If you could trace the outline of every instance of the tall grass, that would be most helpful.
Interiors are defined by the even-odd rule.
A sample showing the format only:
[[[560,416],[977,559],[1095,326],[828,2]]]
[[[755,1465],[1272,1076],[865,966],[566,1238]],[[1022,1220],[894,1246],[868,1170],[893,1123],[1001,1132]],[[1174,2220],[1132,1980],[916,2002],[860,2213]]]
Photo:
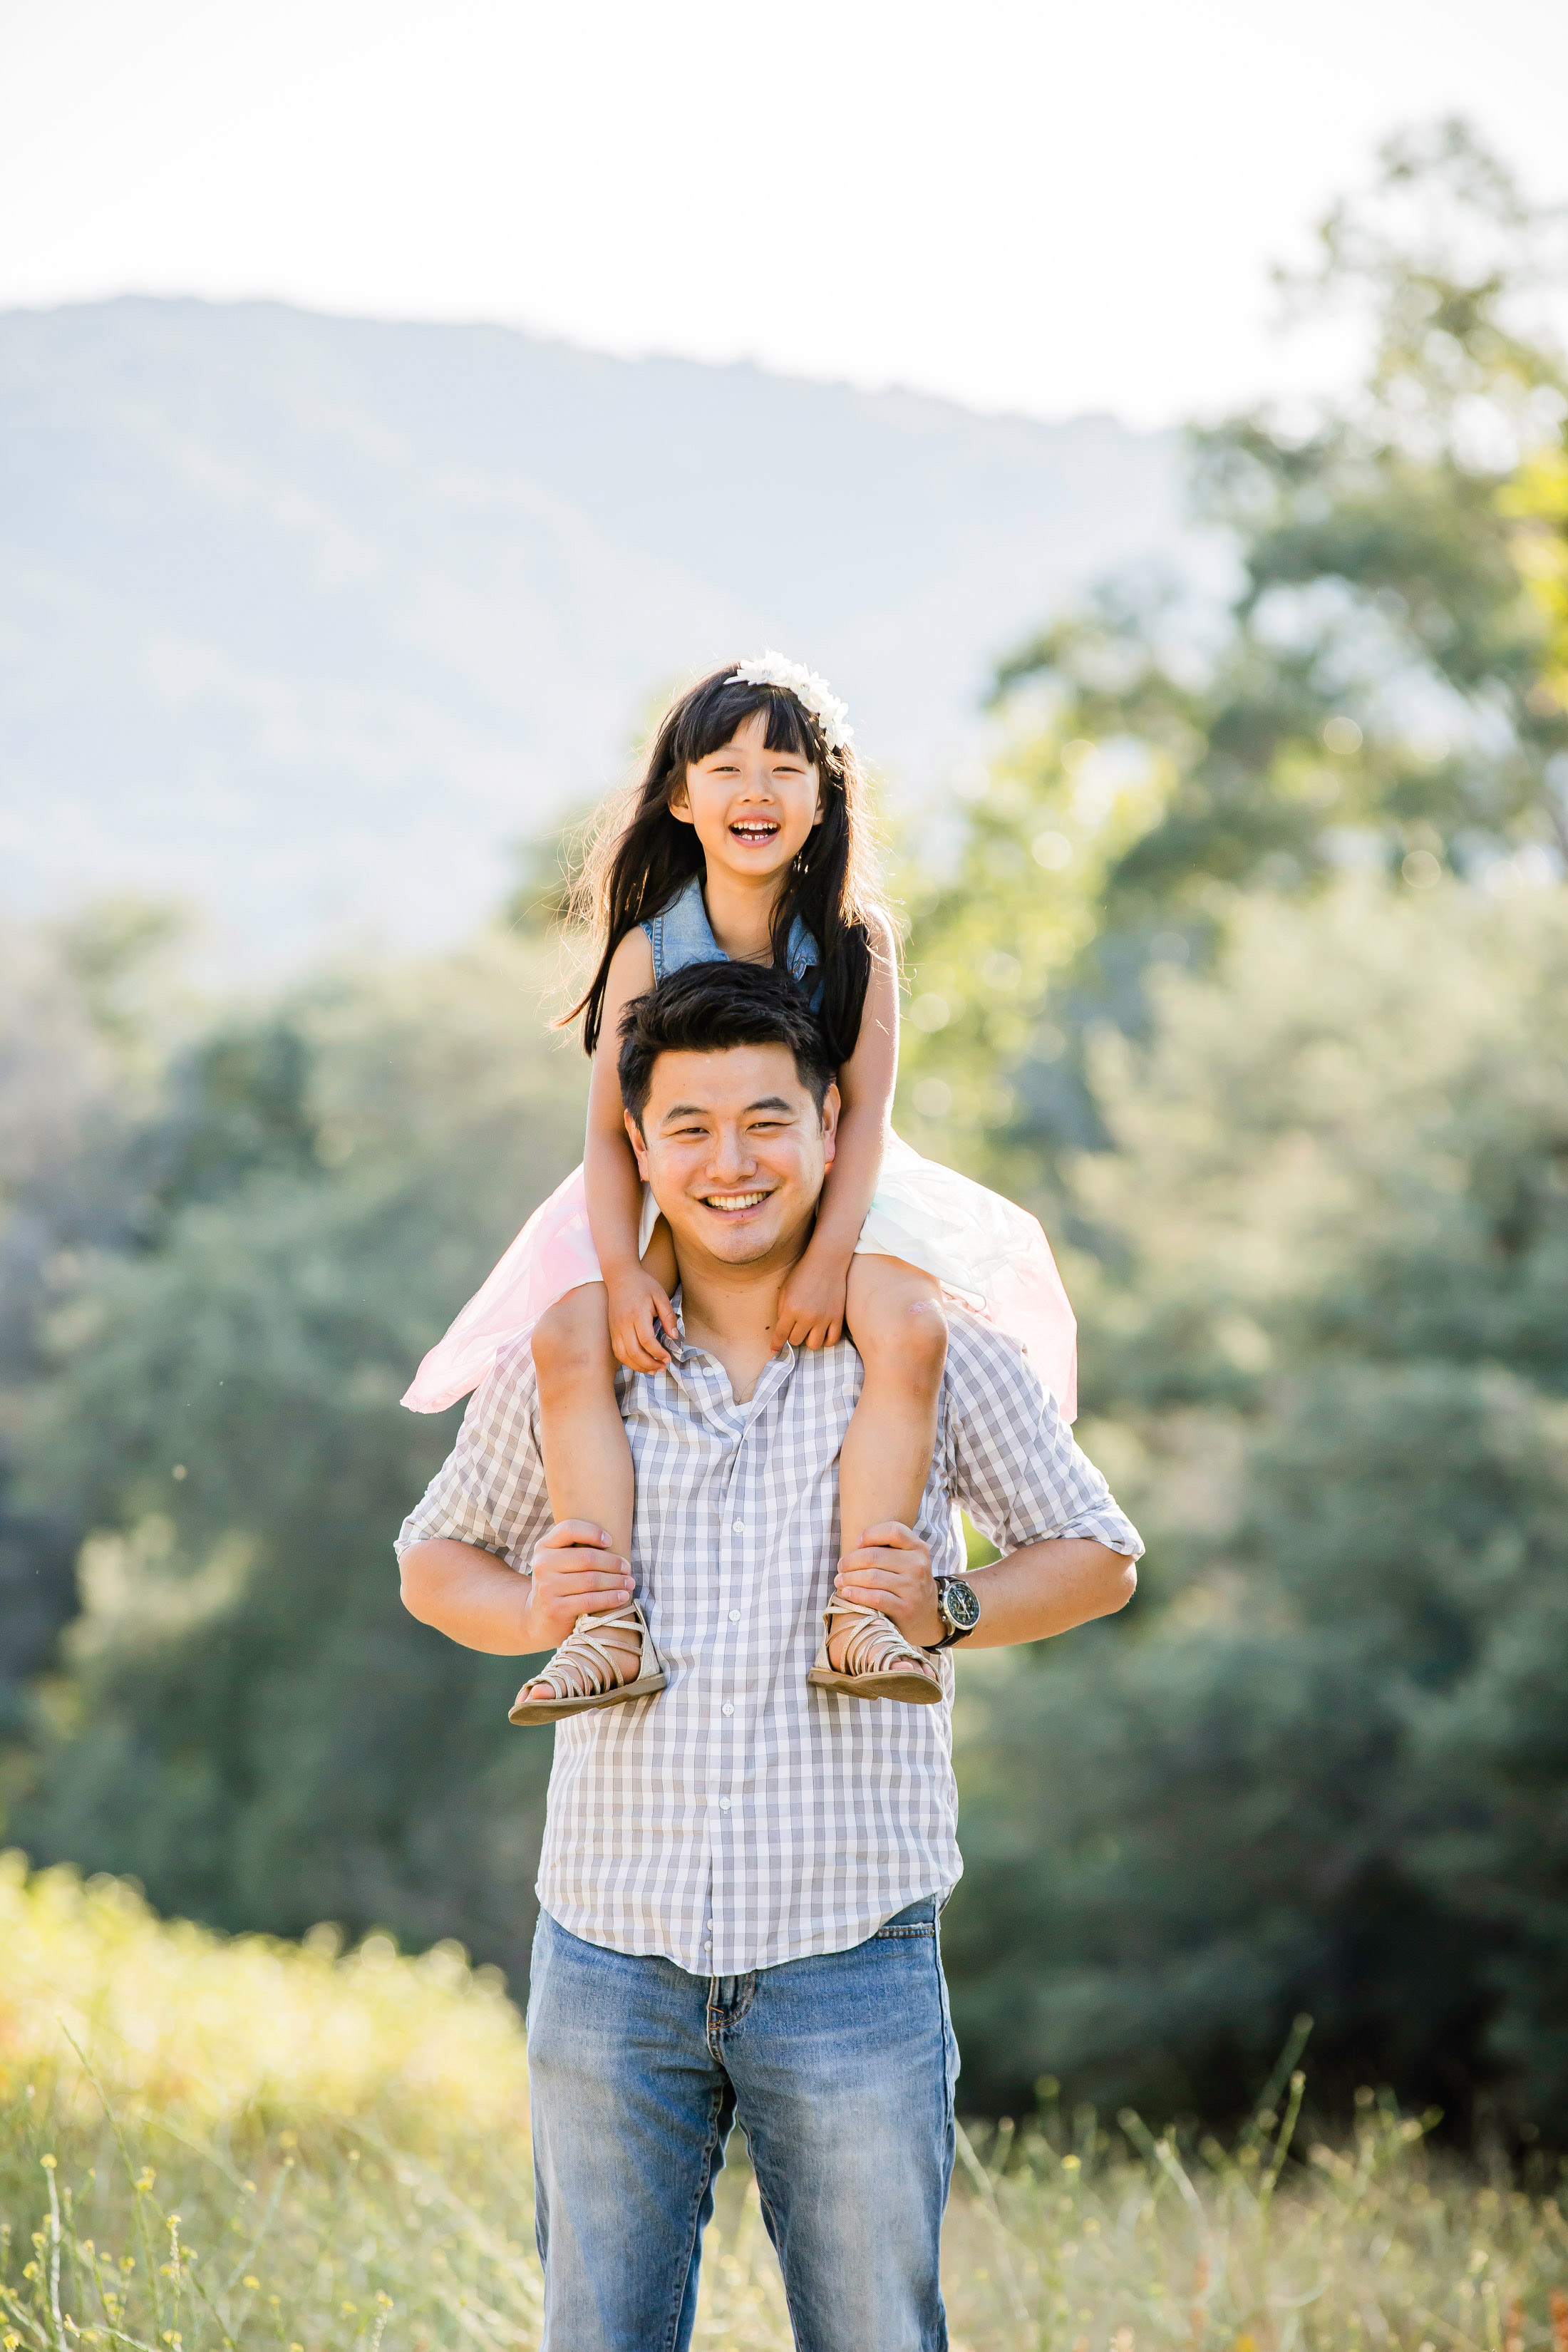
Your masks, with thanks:
[[[436,2347],[522,2352],[538,2342],[542,2284],[533,2243],[521,2030],[498,1980],[448,1947],[411,1960],[377,1937],[346,1955],[321,1932],[300,1947],[159,1923],[129,1887],[26,1870],[13,1856],[0,1869],[0,2352],[433,2352]],[[1110,2130],[1085,2113],[965,2136],[946,2241],[946,2282],[957,2352],[1324,2351],[1343,2347],[1568,2352],[1568,2229],[1546,2171],[1527,2189],[1463,2167],[1430,2147],[1424,2125],[1367,2093],[1340,2140],[1300,2142],[1300,2074],[1232,2145],[1153,2134],[1130,2115]],[[753,2186],[742,2158],[727,2171],[704,2258],[699,2345],[781,2352],[791,2337]]]

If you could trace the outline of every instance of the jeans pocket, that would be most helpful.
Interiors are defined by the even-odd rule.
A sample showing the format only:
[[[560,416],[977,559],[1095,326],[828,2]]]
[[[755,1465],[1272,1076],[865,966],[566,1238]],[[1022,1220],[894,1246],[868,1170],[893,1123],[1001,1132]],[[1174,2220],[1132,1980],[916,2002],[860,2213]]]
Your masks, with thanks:
[[[899,1940],[935,1937],[937,1907],[935,1897],[919,1898],[895,1915],[875,1932],[870,1940]]]

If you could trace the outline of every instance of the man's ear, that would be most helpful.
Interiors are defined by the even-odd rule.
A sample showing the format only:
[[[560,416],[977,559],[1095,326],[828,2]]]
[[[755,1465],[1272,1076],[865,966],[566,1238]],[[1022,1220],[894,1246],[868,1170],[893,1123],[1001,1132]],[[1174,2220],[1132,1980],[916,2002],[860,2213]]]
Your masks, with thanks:
[[[689,803],[685,770],[683,770],[679,780],[670,788],[667,803],[670,814],[679,821],[691,824],[694,821]]]
[[[837,1133],[842,1098],[836,1082],[829,1085],[824,1098],[821,1116],[824,1142],[825,1167],[831,1167],[836,1157]]]
[[[630,1111],[624,1111],[623,1115],[627,1134],[637,1160],[639,1175],[644,1181],[649,1181],[647,1147],[639,1129]]]

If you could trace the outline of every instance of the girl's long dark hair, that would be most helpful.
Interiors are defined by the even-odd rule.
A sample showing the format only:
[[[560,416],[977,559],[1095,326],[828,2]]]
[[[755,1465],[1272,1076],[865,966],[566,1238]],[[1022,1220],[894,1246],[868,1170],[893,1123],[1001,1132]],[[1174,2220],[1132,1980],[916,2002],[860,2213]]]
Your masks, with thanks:
[[[592,1055],[600,1041],[610,961],[625,936],[665,908],[693,876],[705,876],[705,858],[694,827],[671,814],[671,798],[685,782],[687,768],[728,744],[746,719],[763,709],[768,713],[765,749],[790,751],[817,765],[825,813],[787,875],[772,922],[773,961],[784,966],[792,929],[797,915],[816,940],[821,955],[822,1024],[836,1065],[848,1061],[859,1033],[874,952],[868,918],[886,916],[871,864],[865,782],[850,745],[830,752],[815,718],[786,688],[733,683],[732,667],[710,675],[677,699],[658,729],[641,783],[603,823],[574,894],[574,912],[590,921],[601,950],[590,986],[560,1024],[584,1016],[584,1049]]]

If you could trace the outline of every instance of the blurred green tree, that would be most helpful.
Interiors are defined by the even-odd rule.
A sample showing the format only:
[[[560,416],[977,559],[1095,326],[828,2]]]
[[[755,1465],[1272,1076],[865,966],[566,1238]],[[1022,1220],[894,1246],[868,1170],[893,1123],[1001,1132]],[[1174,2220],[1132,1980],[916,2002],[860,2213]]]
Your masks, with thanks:
[[[1568,377],[1530,305],[1565,265],[1562,216],[1535,214],[1461,123],[1390,144],[1371,198],[1336,209],[1321,230],[1321,268],[1296,299],[1357,310],[1371,345],[1365,380],[1354,398],[1311,419],[1253,414],[1192,436],[1195,510],[1231,551],[1240,577],[1223,626],[1187,599],[1108,588],[1002,664],[994,695],[1003,741],[989,768],[958,779],[968,796],[936,858],[909,882],[916,985],[904,1089],[911,1132],[1038,1192],[1056,1150],[1103,1140],[1101,1118],[1087,1079],[1087,1038],[1099,1021],[1140,1027],[1148,967],[1209,956],[1239,890],[1309,890],[1348,867],[1382,871],[1401,889],[1430,888],[1447,867],[1474,879],[1506,857],[1549,873],[1568,858],[1568,696],[1565,692],[1563,526]]]
[[[310,989],[251,1028],[226,1027],[183,1057],[138,1156],[154,1178],[150,1245],[99,1264],[56,1311],[57,1374],[31,1426],[32,1501],[89,1531],[82,1557],[83,1613],[69,1633],[55,1739],[11,1825],[35,1853],[138,1874],[162,1908],[296,1933],[321,1916],[386,1926],[417,1944],[454,1932],[511,1968],[523,1964],[548,1744],[518,1741],[505,1727],[510,1667],[461,1652],[407,1619],[398,1601],[390,1538],[448,1444],[456,1416],[413,1417],[396,1402],[421,1354],[578,1148],[583,1086],[577,1060],[545,1042],[538,950],[492,939],[462,959]]]
[[[1193,436],[1197,508],[1237,551],[1238,591],[1217,635],[1177,603],[1108,591],[1002,666],[999,755],[974,775],[946,858],[912,887],[914,989],[903,1081],[910,1131],[1034,1200],[1062,1241],[1083,1322],[1088,1441],[1140,1503],[1154,1548],[1135,1638],[1092,1633],[1059,1659],[987,1665],[963,1744],[970,1872],[949,1937],[970,2077],[1007,2105],[1045,2068],[1088,2095],[1216,2111],[1243,2098],[1301,2007],[1318,2016],[1318,2063],[1340,2087],[1373,2074],[1463,2108],[1479,2085],[1568,2130],[1568,1864],[1563,1823],[1564,1245],[1560,877],[1568,843],[1568,453],[1563,368],[1529,306],[1563,268],[1562,217],[1535,215],[1461,125],[1390,147],[1373,202],[1331,215],[1311,297],[1360,305],[1372,356],[1359,397],[1311,421],[1250,416]]]
[[[75,1605],[74,1554],[82,1529],[68,1507],[29,1509],[16,1492],[27,1403],[45,1373],[44,1335],[52,1311],[95,1252],[129,1247],[142,1214],[143,1181],[136,1161],[136,1142],[153,1114],[164,1063],[183,1024],[171,957],[184,926],[173,910],[124,900],[100,903],[67,924],[34,931],[13,925],[0,940],[0,1787],[6,1750],[27,1736],[29,1688]]]
[[[1465,2115],[1479,2085],[1518,2117],[1568,2130],[1568,1085],[1560,1047],[1568,992],[1568,906],[1560,893],[1523,891],[1501,904],[1450,886],[1400,905],[1363,885],[1300,906],[1258,895],[1240,910],[1213,976],[1163,975],[1151,1043],[1100,1038],[1094,1075],[1116,1149],[1069,1163],[1079,1214],[1102,1246],[1076,1268],[1100,1414],[1084,1432],[1152,1540],[1151,1596],[1139,1622],[969,1669],[959,1719],[967,1870],[946,1935],[966,2067],[986,2103],[1011,2104],[1047,2070],[1082,2096],[1215,2113],[1245,2102],[1300,2010],[1317,2019],[1314,2080],[1326,2094],[1379,2076]]]

